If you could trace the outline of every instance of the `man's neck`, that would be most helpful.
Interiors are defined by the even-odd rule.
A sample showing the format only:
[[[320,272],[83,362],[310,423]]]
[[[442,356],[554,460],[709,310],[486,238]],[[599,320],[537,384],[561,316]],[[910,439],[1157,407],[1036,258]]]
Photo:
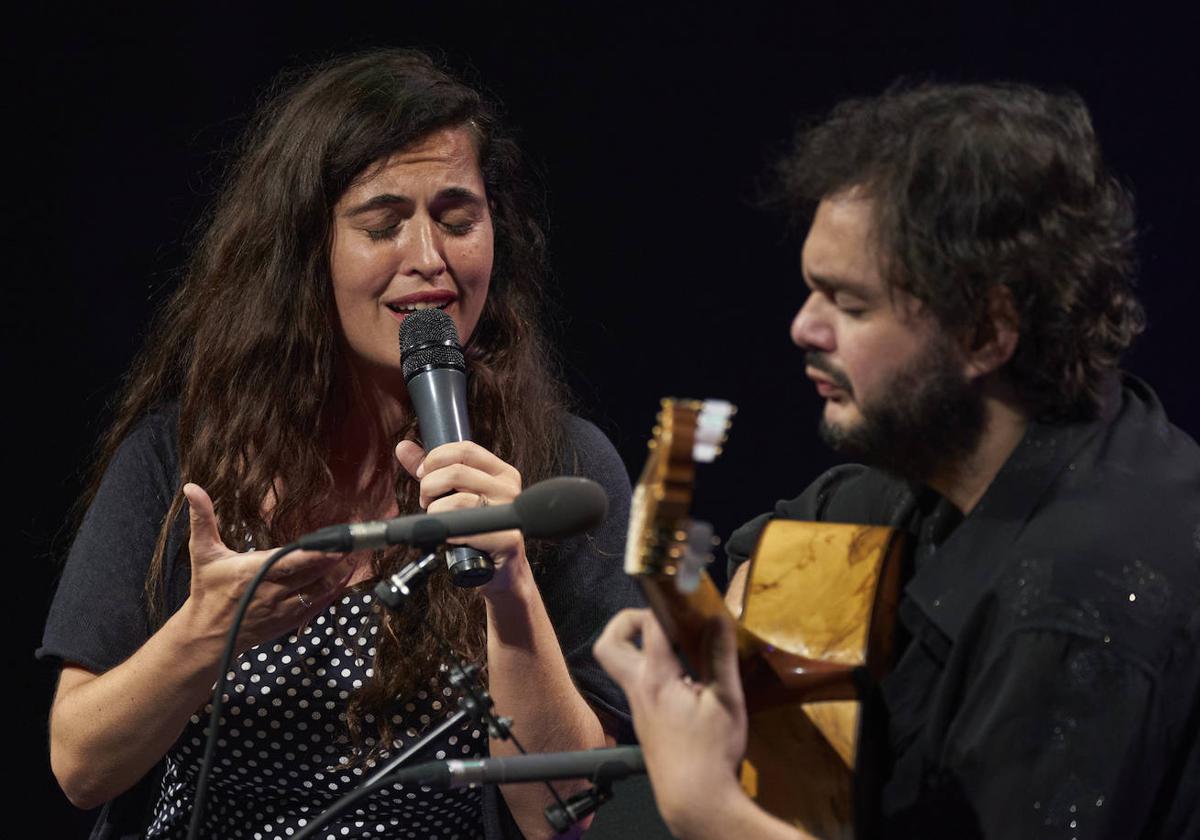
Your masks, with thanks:
[[[998,473],[1022,439],[1029,423],[1029,417],[1014,393],[1007,387],[991,388],[984,398],[985,425],[978,444],[970,454],[943,469],[926,483],[949,501],[965,515],[969,514],[979,502]]]

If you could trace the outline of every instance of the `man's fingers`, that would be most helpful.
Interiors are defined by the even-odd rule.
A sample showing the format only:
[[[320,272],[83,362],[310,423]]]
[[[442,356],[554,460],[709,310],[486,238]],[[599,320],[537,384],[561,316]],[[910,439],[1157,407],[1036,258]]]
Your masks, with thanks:
[[[737,654],[736,626],[730,617],[721,615],[710,620],[706,628],[706,647],[718,697],[727,708],[744,705],[744,699]]]
[[[681,676],[684,672],[682,665],[671,644],[657,619],[652,612],[648,611],[642,627],[642,646],[647,658],[653,662],[656,669],[674,676]]]
[[[593,653],[597,661],[617,682],[628,693],[641,665],[643,654],[635,643],[641,632],[641,628],[648,610],[623,609],[610,620],[593,647]]]

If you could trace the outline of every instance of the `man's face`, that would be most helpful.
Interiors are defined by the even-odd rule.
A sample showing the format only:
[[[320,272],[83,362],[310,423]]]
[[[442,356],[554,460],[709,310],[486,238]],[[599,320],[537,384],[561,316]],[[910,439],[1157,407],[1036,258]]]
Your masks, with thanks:
[[[802,268],[810,294],[790,328],[793,341],[806,351],[806,372],[826,401],[821,422],[822,437],[836,449],[913,480],[923,481],[975,449],[983,424],[983,405],[967,376],[963,354],[924,306],[907,292],[887,290],[880,259],[871,234],[871,200],[852,190],[821,201],[803,248]]]

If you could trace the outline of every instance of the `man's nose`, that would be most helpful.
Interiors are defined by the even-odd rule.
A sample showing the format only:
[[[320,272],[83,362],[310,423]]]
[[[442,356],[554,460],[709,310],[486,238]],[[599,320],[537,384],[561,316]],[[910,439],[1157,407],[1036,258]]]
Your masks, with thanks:
[[[828,316],[828,304],[818,292],[810,292],[805,302],[792,321],[790,335],[793,342],[801,348],[831,352],[835,349],[834,332]]]

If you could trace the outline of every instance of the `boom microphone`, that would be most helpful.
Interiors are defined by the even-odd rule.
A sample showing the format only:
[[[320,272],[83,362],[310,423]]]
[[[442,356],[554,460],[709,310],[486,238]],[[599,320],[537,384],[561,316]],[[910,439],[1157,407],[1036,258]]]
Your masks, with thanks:
[[[453,537],[516,529],[533,538],[558,539],[592,529],[604,521],[607,511],[607,497],[602,487],[590,479],[579,477],[556,477],[539,482],[526,489],[510,504],[454,510],[438,514],[421,514],[354,524],[329,526],[301,537],[297,544],[303,550],[348,552],[399,544],[411,545],[431,549]]]
[[[445,443],[471,440],[466,404],[466,387],[465,360],[453,320],[441,309],[431,308],[410,313],[402,321],[399,334],[402,368],[410,398],[416,412],[421,437],[427,452]],[[468,546],[457,546],[448,550],[446,560],[455,584],[461,587],[479,586],[490,580],[494,572],[494,563],[487,554]]]
[[[434,762],[418,765],[405,772],[415,781],[433,787],[454,788],[485,784],[505,784],[579,778],[601,781],[610,781],[645,773],[645,765],[641,747],[625,746],[563,753],[530,754],[507,757],[470,760],[453,760]]]

